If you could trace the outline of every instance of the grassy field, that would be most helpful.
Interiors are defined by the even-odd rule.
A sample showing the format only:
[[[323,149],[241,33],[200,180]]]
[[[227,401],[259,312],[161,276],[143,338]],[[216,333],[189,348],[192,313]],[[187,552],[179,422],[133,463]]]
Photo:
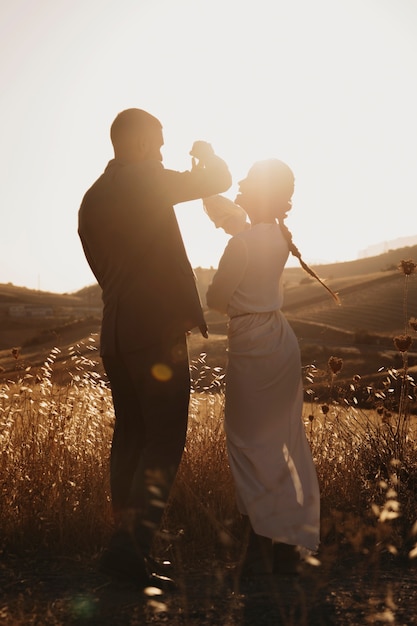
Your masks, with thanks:
[[[0,571],[8,591],[0,602],[0,612],[5,624],[32,624],[98,623],[90,620],[75,622],[69,600],[56,603],[56,596],[65,597],[65,590],[53,588],[52,597],[40,589],[35,573],[44,578],[41,563],[60,563],[53,580],[78,567],[91,568],[111,530],[108,476],[108,460],[114,414],[109,391],[99,371],[94,348],[87,359],[78,345],[68,356],[67,366],[71,371],[71,383],[63,385],[53,382],[59,349],[53,349],[36,377],[24,370],[19,381],[2,385],[0,392],[1,489],[0,520],[3,567]],[[392,586],[392,576],[411,576],[417,551],[416,496],[417,472],[415,423],[405,405],[396,412],[384,408],[383,398],[376,398],[373,410],[358,409],[353,394],[349,397],[334,396],[328,403],[317,403],[313,397],[304,407],[303,418],[318,472],[322,502],[320,551],[310,563],[310,572],[300,582],[300,590],[288,589],[288,600],[307,587],[312,595],[309,600],[303,595],[307,617],[288,618],[285,624],[353,624],[366,622],[346,621],[350,611],[369,620],[384,613],[387,623],[397,623],[395,615],[405,617],[414,605],[399,605]],[[163,556],[174,555],[186,581],[202,575],[215,572],[216,585],[238,564],[245,530],[235,506],[233,484],[227,462],[222,422],[224,401],[222,370],[210,367],[205,352],[192,361],[194,387],[190,408],[190,420],[186,449],[157,550]],[[315,622],[310,615],[330,602],[323,595],[345,562],[354,574],[332,607],[333,622]],[[379,590],[378,606],[368,605],[366,595],[353,611],[353,598],[347,597],[365,578],[371,575],[374,587],[365,586],[370,595]],[[229,604],[230,624],[246,624],[239,609]],[[170,624],[222,623],[218,615],[211,621],[179,621],[178,606]],[[335,386],[339,361],[331,361],[328,376],[329,387]],[[101,587],[93,575],[94,587],[90,580],[89,597],[99,597]],[[22,576],[30,593],[24,598],[13,590],[22,588]],[[118,621],[100,623],[160,623],[152,612],[152,621]],[[234,599],[221,587],[221,603]],[[217,587],[211,581],[210,594],[213,602]],[[310,371],[306,379],[307,391],[313,378]],[[398,621],[407,625],[414,621]]]
[[[417,552],[416,366],[413,345],[416,334],[416,273],[402,269],[347,283],[340,309],[317,298],[313,284],[303,285],[303,301],[290,286],[287,314],[297,333],[302,351],[305,400],[303,419],[317,469],[321,492],[321,546],[297,584],[241,589],[232,575],[238,569],[245,531],[235,505],[233,484],[228,466],[223,429],[224,373],[226,362],[226,318],[208,313],[209,341],[194,333],[189,338],[193,387],[186,449],[156,551],[174,557],[182,573],[181,594],[167,602],[154,598],[139,600],[137,593],[112,589],[96,573],[95,562],[111,531],[108,460],[114,418],[110,394],[97,352],[99,319],[91,317],[37,329],[21,345],[1,352],[0,407],[0,617],[5,625],[48,624],[146,624],[248,626],[315,626],[321,624],[351,626],[368,623],[417,624],[417,588],[414,581]],[[364,306],[367,294],[375,309]],[[374,326],[360,322],[368,318],[375,322]]]

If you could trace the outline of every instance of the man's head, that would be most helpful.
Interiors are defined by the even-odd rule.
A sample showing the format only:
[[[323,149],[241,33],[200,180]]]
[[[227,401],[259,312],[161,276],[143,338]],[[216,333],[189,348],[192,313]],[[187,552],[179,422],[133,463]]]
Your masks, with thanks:
[[[147,112],[140,109],[132,108],[123,111],[117,115],[111,126],[110,134],[115,154],[115,158],[132,162],[137,162],[147,160],[155,160],[162,161],[161,149],[163,145],[163,137],[162,126],[159,120]]]

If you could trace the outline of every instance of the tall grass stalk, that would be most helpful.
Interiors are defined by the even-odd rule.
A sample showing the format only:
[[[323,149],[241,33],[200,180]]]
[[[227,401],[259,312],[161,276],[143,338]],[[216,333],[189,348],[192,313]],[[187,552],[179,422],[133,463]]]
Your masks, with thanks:
[[[29,369],[22,373],[22,378],[16,383],[5,383],[0,391],[0,472],[1,478],[0,523],[2,543],[14,549],[23,549],[28,547],[70,549],[76,546],[80,549],[97,545],[109,521],[108,500],[108,456],[113,417],[108,390],[103,381],[90,370],[93,362],[81,361],[75,353],[69,354],[76,371],[85,368],[81,374],[76,373],[70,385],[62,386],[52,383],[55,358],[59,351],[56,347],[46,360],[38,375],[33,377]]]

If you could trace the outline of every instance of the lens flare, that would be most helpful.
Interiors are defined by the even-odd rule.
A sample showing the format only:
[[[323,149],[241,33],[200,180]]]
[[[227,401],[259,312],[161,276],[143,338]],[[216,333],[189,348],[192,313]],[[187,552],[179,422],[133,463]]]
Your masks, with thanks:
[[[71,602],[71,607],[73,616],[78,620],[90,621],[90,619],[94,617],[97,611],[97,603],[95,599],[89,594],[81,594],[74,597]]]
[[[151,371],[153,377],[157,380],[163,382],[169,381],[172,377],[172,370],[167,364],[161,363],[157,363],[152,366]]]

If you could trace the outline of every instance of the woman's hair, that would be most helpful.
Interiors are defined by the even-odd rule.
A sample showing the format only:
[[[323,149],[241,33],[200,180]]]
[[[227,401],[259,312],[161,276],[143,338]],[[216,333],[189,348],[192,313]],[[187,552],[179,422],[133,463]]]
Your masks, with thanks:
[[[306,272],[320,283],[331,295],[338,305],[340,304],[340,300],[337,294],[329,287],[325,284],[309,265],[305,263],[303,259],[299,250],[293,242],[292,235],[286,224],[284,222],[285,217],[281,217],[283,218],[278,218],[278,222],[282,233],[287,242],[290,253],[298,259],[301,266]]]

